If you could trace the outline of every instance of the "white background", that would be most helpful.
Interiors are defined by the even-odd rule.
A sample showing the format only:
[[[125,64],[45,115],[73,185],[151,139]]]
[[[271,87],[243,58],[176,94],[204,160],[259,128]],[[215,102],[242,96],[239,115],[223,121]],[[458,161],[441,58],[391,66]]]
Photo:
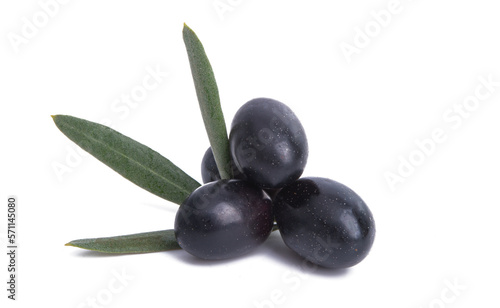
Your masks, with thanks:
[[[0,5],[1,198],[1,245],[6,246],[6,198],[13,193],[19,200],[18,302],[6,301],[7,257],[3,252],[0,261],[2,307],[75,307],[90,307],[89,298],[101,307],[386,307],[498,307],[499,248],[499,178],[500,86],[478,90],[482,98],[475,106],[473,96],[481,85],[480,78],[500,81],[499,5],[490,0],[460,1],[402,0],[394,5],[389,1],[306,1],[220,0],[233,8],[219,15],[212,1],[67,1],[47,18],[38,1],[2,1]],[[181,33],[184,21],[197,33],[204,45],[215,72],[228,126],[238,107],[254,97],[272,97],[289,105],[300,118],[309,138],[310,156],[304,175],[328,177],[348,185],[364,198],[375,216],[377,232],[372,252],[361,264],[344,271],[303,269],[302,260],[285,247],[277,232],[253,253],[235,260],[212,262],[198,260],[182,251],[138,255],[106,256],[63,246],[72,239],[126,234],[172,228],[177,207],[135,186],[92,157],[73,154],[75,147],[54,125],[50,114],[68,114],[98,122],[111,123],[115,129],[153,148],[201,182],[199,164],[208,142],[201,120]],[[151,67],[168,73],[154,89],[146,92],[143,100],[129,107],[120,98],[137,90]],[[424,154],[415,143],[431,137],[436,129],[445,136]],[[37,16],[37,29],[17,45],[11,41],[23,35],[23,27]],[[392,190],[386,178],[388,172],[401,177]],[[349,44],[357,50],[347,58],[341,49]],[[456,111],[466,100],[469,110],[460,117]],[[53,167],[63,165],[68,169],[58,177]],[[401,166],[401,160],[411,160],[419,166]],[[125,273],[127,281],[119,283],[115,273]],[[390,7],[394,13],[373,15]],[[375,16],[384,17],[382,27]]]

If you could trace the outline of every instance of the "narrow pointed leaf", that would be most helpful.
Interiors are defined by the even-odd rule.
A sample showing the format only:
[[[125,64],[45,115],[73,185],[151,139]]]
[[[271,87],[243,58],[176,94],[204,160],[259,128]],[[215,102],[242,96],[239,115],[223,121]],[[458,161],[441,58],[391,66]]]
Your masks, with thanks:
[[[57,127],[70,139],[82,148],[127,179],[144,189],[160,197],[178,204],[182,203],[193,190],[201,185],[167,159],[148,147],[110,128],[103,125],[67,115],[55,115],[53,119]]]
[[[71,241],[65,245],[105,253],[113,253],[117,254],[124,253],[146,253],[181,249],[175,238],[174,230],[163,230],[161,231],[157,231],[126,235],[111,237],[82,239]]]
[[[218,89],[213,71],[202,44],[194,32],[184,23],[183,33],[183,37],[189,60],[192,74],[200,108],[207,133],[217,166],[222,179],[228,179],[232,177],[232,173],[230,161],[229,143],[224,118],[221,107]]]

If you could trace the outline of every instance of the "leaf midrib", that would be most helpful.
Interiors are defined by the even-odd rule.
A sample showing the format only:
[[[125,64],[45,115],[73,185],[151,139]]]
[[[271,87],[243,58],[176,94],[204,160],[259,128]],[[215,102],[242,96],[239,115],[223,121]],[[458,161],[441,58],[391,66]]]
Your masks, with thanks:
[[[168,183],[184,192],[185,192],[189,195],[192,191],[188,191],[184,188],[178,185],[173,182],[169,181],[169,179],[151,169],[146,166],[145,166],[136,160],[133,159],[121,152],[110,146],[104,142],[91,136],[87,134],[83,131],[78,130],[75,126],[69,124],[69,123],[65,123],[71,128],[78,133],[79,133],[99,143],[105,147],[110,149],[114,152],[117,153],[123,157],[124,157],[133,162],[137,165],[141,166],[144,169],[151,172],[153,174],[154,174],[163,179]],[[149,148],[152,151],[156,154],[161,156],[163,159],[163,156],[157,152]],[[140,144],[146,147],[148,147],[142,144]]]

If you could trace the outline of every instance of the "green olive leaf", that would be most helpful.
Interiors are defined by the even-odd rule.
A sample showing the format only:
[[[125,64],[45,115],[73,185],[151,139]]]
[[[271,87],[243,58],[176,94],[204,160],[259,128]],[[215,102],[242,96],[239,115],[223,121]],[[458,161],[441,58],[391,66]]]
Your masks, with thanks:
[[[54,115],[53,119],[57,127],[70,139],[86,151],[130,181],[142,188],[160,197],[180,205],[200,184],[167,159],[152,149],[106,126],[82,119],[66,115]]]
[[[128,253],[145,253],[165,251],[181,249],[176,240],[174,230],[162,230],[160,231],[149,232],[134,234],[99,238],[79,239],[70,242],[64,245],[105,253],[125,254]]]
[[[121,254],[138,253],[145,253],[165,251],[176,250],[181,249],[175,237],[174,230],[170,229],[171,230],[165,230],[109,237],[82,239],[74,240],[64,245],[105,253]],[[273,232],[279,230],[275,223],[272,230]]]
[[[183,37],[189,60],[193,79],[203,119],[210,143],[218,169],[222,179],[227,179],[232,178],[231,162],[229,147],[229,143],[224,118],[220,104],[219,93],[213,71],[202,44],[194,32],[184,23],[183,33]]]

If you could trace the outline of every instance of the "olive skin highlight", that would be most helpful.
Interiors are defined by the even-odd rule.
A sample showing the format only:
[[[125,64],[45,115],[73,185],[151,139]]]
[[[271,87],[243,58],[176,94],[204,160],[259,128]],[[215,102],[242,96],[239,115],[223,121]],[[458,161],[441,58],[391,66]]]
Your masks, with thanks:
[[[375,226],[373,217],[371,212],[365,203],[354,191],[342,184],[329,179],[316,177],[306,177],[298,180],[282,189],[274,200],[274,213],[282,238],[288,247],[312,263],[329,268],[345,268],[353,266],[362,261],[368,254],[372,246],[375,235]]]

